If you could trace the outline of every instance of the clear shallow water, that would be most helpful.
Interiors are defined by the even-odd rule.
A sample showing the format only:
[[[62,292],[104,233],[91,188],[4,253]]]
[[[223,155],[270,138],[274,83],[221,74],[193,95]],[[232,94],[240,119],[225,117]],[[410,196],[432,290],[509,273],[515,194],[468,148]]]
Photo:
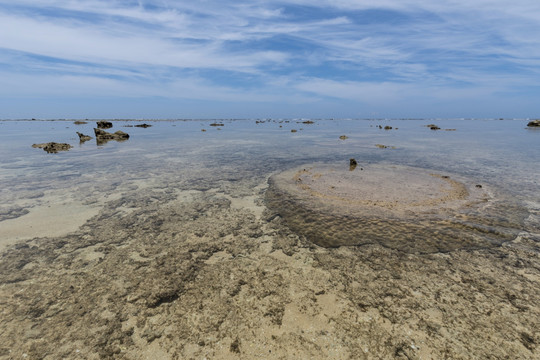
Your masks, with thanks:
[[[122,142],[111,141],[98,147],[94,139],[80,145],[76,131],[93,136],[94,122],[78,126],[69,121],[0,121],[0,220],[0,231],[17,218],[21,219],[34,209],[55,204],[70,204],[97,205],[131,192],[160,188],[164,191],[216,189],[234,197],[246,195],[255,187],[265,183],[267,178],[274,173],[306,163],[320,162],[348,164],[349,158],[354,158],[361,164],[401,164],[462,175],[495,186],[513,197],[531,212],[524,230],[534,234],[539,233],[540,183],[540,130],[526,128],[526,121],[510,120],[314,120],[314,124],[305,124],[300,120],[268,120],[258,123],[254,120],[218,120],[225,126],[211,127],[212,121],[190,120],[186,121],[153,121],[150,128],[123,127],[141,123],[136,121],[114,121],[112,131],[121,130],[130,134],[130,140]],[[69,143],[74,146],[71,151],[49,154],[30,145],[49,141]],[[431,123],[437,124],[442,130],[434,131],[424,126]],[[376,143],[396,148],[378,149]],[[392,130],[380,130],[379,126],[393,126]],[[346,140],[339,140],[340,135],[349,136]]]

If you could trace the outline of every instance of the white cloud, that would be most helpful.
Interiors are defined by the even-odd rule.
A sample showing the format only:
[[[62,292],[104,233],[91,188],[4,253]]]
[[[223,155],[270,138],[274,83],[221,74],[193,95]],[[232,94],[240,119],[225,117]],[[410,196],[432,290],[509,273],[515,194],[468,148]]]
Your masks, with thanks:
[[[109,0],[0,0],[0,71],[3,65],[11,68],[0,80],[2,87],[9,83],[21,94],[36,91],[26,84],[53,85],[53,78],[60,82],[55,95],[79,93],[89,96],[102,93],[105,88],[113,97],[123,92],[132,96],[168,96],[172,92],[182,97],[225,101],[244,98],[248,101],[310,101],[315,97],[378,103],[390,99],[398,102],[415,96],[441,100],[436,94],[457,99],[474,96],[490,96],[537,84],[540,80],[540,3],[536,0],[479,0],[475,1],[451,0],[442,2],[423,0],[321,0],[316,2],[304,0],[250,1],[182,1],[152,0],[133,2]],[[381,13],[366,23],[357,11],[381,9],[395,14],[398,21]],[[291,6],[309,6],[316,16],[310,17],[291,11]],[[204,78],[204,72],[227,72],[226,81],[213,77]],[[253,81],[249,89],[229,81],[238,75],[244,81]]]

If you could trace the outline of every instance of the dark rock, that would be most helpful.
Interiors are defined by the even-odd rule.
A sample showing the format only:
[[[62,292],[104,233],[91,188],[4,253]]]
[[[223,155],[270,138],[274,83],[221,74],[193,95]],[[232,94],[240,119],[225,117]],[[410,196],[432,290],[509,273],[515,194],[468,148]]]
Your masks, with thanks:
[[[349,170],[352,171],[356,168],[358,164],[356,160],[353,158],[351,158],[350,161],[350,165]]]
[[[342,135],[339,137],[341,140],[345,140],[349,138],[345,135]]]
[[[237,336],[237,338],[230,344],[230,352],[239,354],[240,352],[240,341]]]
[[[215,127],[220,126],[224,126],[224,125],[223,123],[219,123],[215,122],[216,123],[212,123],[209,125]]]
[[[384,129],[386,130],[390,130],[393,128],[390,126],[385,126]]]
[[[530,127],[540,127],[540,120],[536,119],[538,120],[533,120],[528,123],[527,126]]]
[[[97,123],[97,127],[100,129],[106,129],[114,127],[112,126],[114,125],[110,122],[106,121],[99,121],[95,123]]]
[[[135,127],[147,128],[152,126],[152,125],[144,123],[142,124],[135,125]]]
[[[73,124],[78,125],[83,125],[88,123],[85,121],[78,120],[73,122],[75,123]]]
[[[98,129],[94,127],[94,130],[97,142],[100,144],[104,143],[110,140],[123,141],[129,139],[129,134],[125,133],[121,131],[117,131],[114,133],[109,133],[103,130]]]
[[[433,130],[440,130],[440,127],[439,127],[435,125],[436,126],[431,126],[430,129]]]
[[[310,120],[306,120],[306,121],[301,122],[304,124],[313,124],[314,122]]]
[[[60,151],[66,151],[72,148],[72,146],[68,144],[64,143],[60,143],[50,142],[49,143],[35,144],[32,145],[32,147],[37,148],[41,148],[48,153],[57,153]]]
[[[91,136],[85,135],[79,132],[76,132],[79,137],[80,141],[83,142],[93,139],[92,138]]]
[[[298,131],[296,129],[292,129],[291,132],[294,133]]]

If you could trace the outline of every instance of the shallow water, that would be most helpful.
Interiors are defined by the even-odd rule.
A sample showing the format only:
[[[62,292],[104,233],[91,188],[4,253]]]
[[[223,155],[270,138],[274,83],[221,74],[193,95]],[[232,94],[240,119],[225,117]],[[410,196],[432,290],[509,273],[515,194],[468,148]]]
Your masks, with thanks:
[[[130,134],[130,139],[124,142],[110,141],[103,145],[97,145],[94,139],[80,144],[76,131],[93,136],[94,121],[78,126],[71,121],[0,121],[0,237],[3,245],[38,236],[53,236],[72,231],[98,212],[101,206],[111,200],[132,195],[147,189],[158,189],[171,192],[178,190],[219,191],[236,198],[250,194],[250,189],[265,185],[269,175],[303,164],[317,162],[347,165],[350,158],[355,158],[360,166],[371,164],[401,164],[461,175],[495,187],[512,197],[529,212],[522,230],[533,236],[539,232],[540,193],[539,189],[540,169],[540,130],[526,127],[526,121],[518,120],[314,120],[314,124],[306,124],[301,120],[218,120],[224,126],[210,126],[214,121],[204,120],[150,121],[152,128],[131,127],[139,121],[115,121],[112,131],[121,130]],[[54,154],[49,154],[30,145],[49,141],[69,143],[74,146],[71,150]],[[424,125],[436,123],[442,129],[434,131]],[[391,130],[382,130],[379,126],[393,126]],[[348,136],[346,140],[338,139],[342,135]],[[389,146],[380,149],[377,144]]]
[[[316,120],[311,125],[294,120],[220,120],[223,126],[210,126],[214,121],[155,121],[150,128],[131,127],[138,121],[115,121],[112,131],[123,130],[131,135],[130,140],[99,145],[93,140],[80,144],[76,132],[93,135],[94,122],[79,126],[70,121],[0,121],[0,358],[177,359],[290,358],[353,359],[394,358],[538,358],[540,303],[540,193],[538,189],[540,131],[526,128],[526,121],[494,120]],[[324,247],[333,223],[354,235],[360,221],[339,208],[317,213],[317,225],[306,229],[306,216],[290,207],[276,213],[281,195],[269,202],[272,180],[292,169],[315,163],[349,170],[349,158],[356,158],[360,169],[412,167],[426,169],[417,173],[449,175],[449,182],[463,178],[475,191],[500,193],[517,205],[515,212],[505,205],[491,207],[488,218],[481,207],[459,226],[439,221],[408,223],[418,212],[404,213],[406,222],[365,219],[368,240],[339,247]],[[70,143],[73,149],[51,154],[30,145],[52,141]],[[476,240],[485,237],[494,247],[477,246]],[[433,131],[424,125],[435,123],[443,130]],[[404,247],[403,239],[414,241]]]

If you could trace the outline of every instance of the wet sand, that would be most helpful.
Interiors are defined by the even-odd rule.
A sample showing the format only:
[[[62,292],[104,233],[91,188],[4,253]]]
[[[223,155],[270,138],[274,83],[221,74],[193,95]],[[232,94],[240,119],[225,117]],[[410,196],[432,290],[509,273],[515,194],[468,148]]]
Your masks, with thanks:
[[[101,173],[95,178],[69,177],[56,184],[57,190],[79,194],[69,200],[99,211],[81,226],[73,220],[70,232],[57,235],[43,234],[5,246],[0,255],[0,359],[250,359],[257,358],[280,359],[299,358],[332,359],[419,359],[538,358],[540,339],[540,206],[531,206],[518,235],[498,246],[427,253],[408,252],[376,243],[332,248],[318,246],[288,224],[285,217],[267,204],[268,178],[294,166],[284,167],[272,157],[239,162],[228,166],[238,155],[234,152],[218,154],[222,167],[216,172],[217,156],[194,162],[189,159],[137,163],[137,167]],[[20,183],[21,189],[37,187],[39,180]],[[31,212],[1,222],[29,220]]]

